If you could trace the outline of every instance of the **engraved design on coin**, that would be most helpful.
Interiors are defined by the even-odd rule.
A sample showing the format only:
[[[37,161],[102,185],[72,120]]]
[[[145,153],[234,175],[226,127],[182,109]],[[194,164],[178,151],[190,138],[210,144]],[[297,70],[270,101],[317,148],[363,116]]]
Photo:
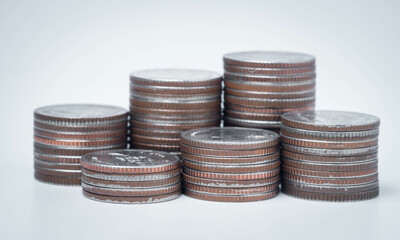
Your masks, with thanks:
[[[35,110],[35,113],[41,115],[53,117],[66,118],[70,119],[73,118],[96,118],[107,117],[125,114],[126,110],[122,108],[118,107],[104,105],[86,104],[67,104],[63,105],[57,105],[42,107]]]

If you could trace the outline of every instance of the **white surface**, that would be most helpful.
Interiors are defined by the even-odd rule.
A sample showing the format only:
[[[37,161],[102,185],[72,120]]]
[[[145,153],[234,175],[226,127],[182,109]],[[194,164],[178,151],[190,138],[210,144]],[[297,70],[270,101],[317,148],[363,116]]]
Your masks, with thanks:
[[[400,210],[398,142],[399,127],[399,66],[400,18],[398,1],[318,1],[269,1],[219,1],[201,1],[194,3],[171,1],[81,1],[10,1],[0,1],[0,54],[1,108],[0,239],[68,239],[77,238],[100,239],[278,239],[395,239],[400,232],[398,227]],[[378,115],[381,119],[379,163],[381,194],[376,200],[353,203],[325,203],[299,200],[282,195],[270,201],[236,204],[207,202],[184,197],[168,203],[135,206],[106,204],[88,200],[83,197],[79,188],[53,186],[40,183],[33,179],[33,109],[40,106],[63,103],[104,103],[128,107],[129,87],[129,72],[140,69],[162,67],[186,67],[222,71],[222,54],[241,50],[279,50],[298,51],[313,54],[317,57],[317,109],[353,110]]]

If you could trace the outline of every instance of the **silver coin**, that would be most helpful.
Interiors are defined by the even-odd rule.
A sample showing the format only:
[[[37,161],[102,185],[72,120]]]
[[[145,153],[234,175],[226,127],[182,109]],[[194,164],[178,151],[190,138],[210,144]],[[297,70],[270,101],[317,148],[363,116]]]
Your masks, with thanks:
[[[129,193],[152,192],[156,192],[148,195],[139,195],[142,196],[146,196],[157,195],[157,191],[167,191],[176,188],[182,184],[179,182],[171,185],[165,186],[154,187],[144,188],[138,188],[134,187],[130,188],[123,188],[103,187],[97,186],[89,184],[83,181],[82,182],[82,186],[83,190],[90,192],[94,192],[92,191],[98,192],[103,190],[111,192],[120,192]],[[113,194],[109,195],[115,196],[117,196]]]
[[[45,171],[49,173],[62,174],[66,175],[64,176],[71,175],[80,175],[81,171],[81,170],[62,169],[46,168],[46,167],[34,166],[35,170],[36,170],[40,172],[45,175],[48,175],[44,173],[41,172],[44,171]]]
[[[207,119],[215,119],[220,117],[220,112],[218,109],[218,112],[214,111],[210,111],[210,112],[204,114],[200,114],[182,115],[183,116],[175,115],[171,115],[151,114],[144,114],[133,112],[131,112],[131,119],[139,120],[142,119],[148,119],[159,120],[163,121],[164,120],[169,121],[174,120],[172,121],[179,120],[186,120]]]
[[[63,131],[46,129],[35,126],[34,125],[34,130],[39,130],[37,131],[48,133],[54,135],[69,135],[74,136],[74,135],[78,136],[83,135],[103,135],[101,134],[108,135],[106,134],[111,135],[114,133],[125,132],[127,131],[127,127],[107,130],[92,131],[88,132],[70,131]]]
[[[277,170],[281,169],[278,166],[278,168],[271,170],[262,172],[248,173],[215,173],[218,174],[220,176],[224,176],[223,178],[227,177],[227,179],[231,179],[228,177],[238,177],[243,180],[255,180],[257,179],[253,179],[252,176],[257,175],[262,175],[268,173],[278,173],[275,175],[279,175],[279,171]],[[208,172],[196,170],[183,166],[182,167],[182,172],[190,176],[195,176],[200,174],[198,173],[208,173]],[[195,173],[195,175],[192,174]],[[244,178],[247,177],[249,178]]]
[[[255,197],[259,197],[270,194],[272,194],[277,191],[275,190],[266,192],[243,194],[230,194],[216,193],[206,192],[194,190],[189,189],[185,188],[185,191],[192,192],[202,195],[210,196],[225,197],[250,197],[248,198]]]
[[[135,91],[132,89],[141,89],[146,90],[147,88],[147,91],[142,91],[145,92],[153,92],[159,90],[161,93],[164,89],[166,91],[171,90],[175,90],[178,92],[180,89],[184,92],[188,92],[190,91],[194,93],[197,91],[202,92],[209,92],[204,89],[213,89],[220,86],[219,84],[217,85],[196,86],[187,86],[183,87],[177,86],[166,86],[148,85],[138,84],[131,82],[130,84],[131,92]]]
[[[281,141],[288,144],[292,142],[292,145],[303,146],[309,146],[314,148],[337,149],[348,149],[361,148],[367,145],[369,146],[377,144],[378,140],[377,138],[369,139],[365,140],[349,141],[337,141],[317,140],[313,140],[296,138],[287,136],[281,133]],[[326,146],[324,147],[320,147],[322,146],[317,144],[322,144]],[[348,146],[351,144],[353,146]],[[306,145],[301,145],[304,144]]]
[[[230,61],[235,62],[241,63],[241,62],[267,65],[274,64],[313,64],[315,61],[315,57],[311,55],[307,54],[292,52],[267,51],[266,51],[249,51],[245,52],[237,52],[225,54],[223,57],[225,63]]]
[[[282,148],[285,150],[292,152],[309,155],[328,156],[336,156],[340,157],[345,156],[355,156],[366,155],[370,154],[375,153],[379,150],[377,145],[369,147],[364,148],[348,149],[325,149],[309,148],[290,145],[283,143],[281,143]]]
[[[303,128],[315,130],[338,131],[352,131],[352,129],[372,130],[379,127],[380,121],[378,117],[371,115],[362,113],[342,111],[333,111],[320,110],[316,111],[309,111],[293,112],[287,113],[282,116],[282,122],[286,125],[294,125],[298,128]]]
[[[143,189],[150,188],[145,184],[148,183],[153,186],[160,187],[166,187],[166,186],[179,184],[181,181],[180,176],[177,176],[170,179],[166,179],[158,181],[133,182],[111,181],[97,179],[88,177],[82,174],[82,182],[83,182],[92,186],[103,187],[103,188],[124,189],[129,189],[133,188],[138,189]],[[160,185],[155,185],[155,183],[159,184]]]
[[[256,169],[264,166],[273,165],[278,163],[279,159],[260,164],[234,164],[218,163],[208,164],[210,163],[198,162],[189,160],[183,157],[182,160],[183,162],[187,162],[194,166],[201,167],[217,168],[226,170],[233,169],[247,169],[254,168]]]
[[[94,146],[88,147],[87,146],[83,147],[75,146],[55,145],[46,144],[44,143],[34,142],[34,147],[50,149],[59,150],[63,150],[67,151],[71,150],[86,150],[95,151],[106,150],[112,148],[125,148],[124,145],[126,146],[126,143],[121,144],[109,145]]]
[[[79,161],[80,163],[81,156],[67,156],[59,155],[47,154],[34,151],[34,157],[38,159],[48,161],[52,160],[54,162],[65,162],[67,163],[72,162],[76,162],[80,164]]]
[[[89,171],[88,171],[84,168],[82,168],[82,174],[88,177],[104,180],[115,181],[125,181],[127,182],[144,181],[163,180],[177,176],[181,173],[177,172],[166,172],[162,174],[156,173],[158,174],[144,174],[138,175],[130,174],[132,175],[122,174],[108,174],[99,172]]]
[[[281,82],[279,83],[286,82],[290,82],[299,81],[299,78],[306,79],[315,79],[317,75],[313,72],[309,73],[305,73],[288,76],[274,75],[252,75],[248,74],[234,73],[225,71],[224,74],[224,79],[242,80],[246,81],[248,79],[258,79],[254,81],[266,81]],[[297,78],[297,80],[293,79]]]
[[[85,104],[66,104],[64,105],[57,105],[47,106],[38,108],[33,112],[36,114],[45,117],[50,117],[68,119],[85,119],[114,117],[127,114],[127,112],[125,109],[118,107],[105,105]]]
[[[270,147],[272,143],[276,144],[280,136],[273,132],[265,130],[257,129],[234,127],[226,127],[222,128],[218,127],[214,127],[212,128],[207,128],[190,130],[183,132],[181,136],[182,142],[188,145],[202,145],[206,144],[211,145],[216,149],[230,149],[234,146],[235,149],[254,149],[255,144],[260,148],[266,147]]]
[[[91,200],[108,203],[119,204],[142,204],[159,203],[173,200],[179,198],[181,195],[181,191],[178,191],[174,194],[165,194],[165,196],[161,195],[144,197],[144,198],[149,198],[146,200],[139,200],[137,199],[138,197],[121,197],[105,196],[88,192],[84,190],[83,191],[83,196]],[[143,198],[142,196],[138,198]]]
[[[376,129],[364,131],[340,132],[318,131],[316,131],[289,127],[282,124],[281,126],[281,130],[284,131],[301,136],[322,139],[344,139],[342,140],[357,138],[357,139],[362,138],[376,138],[379,134],[379,129]]]
[[[244,127],[264,128],[270,129],[268,128],[275,129],[279,129],[280,125],[280,121],[270,121],[252,120],[242,119],[227,117],[229,116],[224,116],[224,122],[232,125]]]
[[[259,82],[251,81],[235,80],[227,78],[223,80],[226,82],[230,82],[242,85],[258,86],[269,87],[299,87],[311,85],[314,85],[316,81],[314,80],[316,79],[302,81],[290,82]]]
[[[68,163],[58,162],[46,161],[36,158],[34,158],[34,162],[35,164],[37,163],[39,167],[42,166],[47,166],[43,168],[53,169],[57,170],[57,167],[80,167],[80,163]]]
[[[346,162],[333,162],[335,163],[329,162],[324,162],[310,161],[302,160],[290,159],[283,156],[281,158],[283,164],[287,162],[289,166],[293,164],[294,163],[299,163],[310,167],[306,169],[308,169],[312,170],[317,166],[321,168],[321,169],[325,167],[327,168],[338,167],[348,167],[364,165],[377,165],[378,163],[378,159],[377,157],[370,159],[360,161]]]
[[[351,193],[368,191],[376,188],[379,187],[379,183],[380,182],[376,181],[370,183],[355,185],[347,185],[318,184],[313,184],[301,183],[284,179],[282,181],[282,185],[288,187],[297,189],[303,191],[309,191],[319,193]]]
[[[109,120],[99,121],[86,121],[72,122],[61,120],[53,121],[55,120],[42,120],[35,118],[34,121],[35,125],[37,123],[50,125],[59,126],[68,126],[81,127],[98,126],[109,125],[121,123],[126,122],[128,121],[128,117],[126,116],[120,119]]]
[[[190,124],[205,123],[214,121],[218,121],[220,118],[219,116],[214,118],[207,119],[191,120],[193,119],[184,120],[178,119],[180,120],[170,119],[161,120],[157,119],[153,119],[145,117],[134,116],[132,119],[138,121],[149,123],[168,124]]]
[[[165,152],[149,150],[129,149],[125,149],[123,150],[115,150],[95,152],[83,155],[81,159],[81,163],[83,167],[92,169],[99,169],[103,168],[112,169],[118,170],[124,172],[128,172],[128,170],[141,169],[148,168],[152,169],[152,168],[156,169],[167,168],[178,164],[180,160],[177,156]]]
[[[229,92],[232,95],[239,96],[248,95],[253,97],[254,98],[268,98],[272,99],[276,98],[278,99],[299,98],[309,96],[315,96],[315,88],[314,88],[307,90],[302,91],[284,92],[274,92],[254,91],[248,91],[230,88],[229,87],[225,87],[225,91]]]
[[[257,108],[263,108],[263,106],[257,106],[246,104],[247,101],[252,101],[257,102],[261,105],[262,104],[268,105],[268,104],[272,106],[274,104],[284,104],[289,106],[291,103],[296,104],[303,103],[301,102],[306,102],[315,101],[315,96],[300,98],[279,99],[270,99],[243,97],[227,94],[224,95],[230,98],[235,99],[238,101],[242,101],[244,106],[252,107]],[[224,98],[227,102],[229,99]]]
[[[220,118],[216,118],[216,119],[195,120],[196,121],[160,121],[148,122],[144,122],[144,123],[155,126],[170,126],[168,127],[175,126],[184,126],[192,123],[195,124],[205,124],[210,123],[210,124],[214,122],[220,121]],[[135,121],[135,119],[132,119],[132,121]],[[148,130],[147,127],[146,130]]]
[[[177,86],[179,86],[179,83],[186,82],[207,82],[217,80],[222,78],[222,75],[218,73],[210,71],[191,69],[150,69],[146,70],[141,70],[131,73],[130,77],[133,82],[137,79],[142,81],[157,82],[177,83]]]
[[[138,92],[133,92],[131,91],[130,99],[140,99],[145,101],[149,101],[154,102],[152,101],[163,102],[193,102],[213,99],[220,98],[221,96],[220,92],[209,94],[202,94],[198,95],[194,94],[178,95],[168,95],[168,97],[161,97],[158,95],[147,95],[141,94]]]

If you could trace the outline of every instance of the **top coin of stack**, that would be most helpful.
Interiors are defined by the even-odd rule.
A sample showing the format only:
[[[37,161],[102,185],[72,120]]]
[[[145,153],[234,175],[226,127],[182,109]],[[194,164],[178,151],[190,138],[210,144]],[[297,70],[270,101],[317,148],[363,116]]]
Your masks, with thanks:
[[[379,195],[377,164],[378,138],[380,119],[374,116],[360,113],[339,111],[303,111],[286,113],[282,117],[281,135],[282,147],[282,191],[292,196],[305,199],[328,201],[354,201],[370,199]]]
[[[130,99],[131,127],[131,144],[133,148],[148,149],[179,153],[180,133],[185,130],[220,125],[221,80],[221,74],[208,71],[187,69],[152,69],[133,72],[130,77],[131,84],[130,87],[131,92]]]
[[[180,160],[178,156],[169,153],[150,150],[127,149],[123,150],[117,150],[101,151],[87,154],[83,156],[81,160],[82,170],[82,186],[84,196],[90,199],[106,202],[117,203],[150,203],[161,202],[171,200],[179,197],[181,193],[180,170]]]
[[[212,128],[208,128],[185,131],[182,135],[181,146],[183,170],[183,181],[184,193],[191,197],[206,200],[231,202],[256,201],[269,199],[277,195],[279,191],[279,168],[280,164],[279,157],[279,135],[270,131],[258,129],[231,127],[225,127],[223,128],[216,127]]]
[[[66,185],[79,185],[81,180],[80,159],[82,155],[90,152],[107,149],[127,148],[128,113],[125,109],[113,106],[82,104],[69,104],[67,105],[60,105],[48,106],[39,108],[34,111],[34,156],[35,178],[43,182]]]
[[[308,110],[314,108],[315,100],[315,57],[307,54],[288,52],[279,52],[256,51],[252,52],[238,52],[226,54],[223,58],[224,64],[224,71],[225,94],[224,103],[225,107],[224,112],[224,124],[229,125],[247,127],[263,128],[279,132],[280,122],[280,117],[283,113],[296,110]]]

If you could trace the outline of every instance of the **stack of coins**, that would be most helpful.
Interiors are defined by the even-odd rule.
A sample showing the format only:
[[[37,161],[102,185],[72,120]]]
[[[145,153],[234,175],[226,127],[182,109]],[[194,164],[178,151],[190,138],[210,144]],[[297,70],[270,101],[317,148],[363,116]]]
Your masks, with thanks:
[[[183,181],[183,192],[188,196],[199,199],[212,201],[233,202],[259,201],[269,199],[275,196],[279,193],[279,173],[280,169],[279,150],[279,135],[271,131],[247,128],[229,127],[222,128],[214,127],[187,131],[183,133],[181,142]]]
[[[156,69],[152,70],[145,70],[133,72],[130,77],[131,83],[130,109],[131,117],[131,144],[132,148],[148,149],[179,153],[179,149],[180,135],[182,131],[197,128],[216,126],[220,126],[221,80],[222,76],[217,73],[201,70],[179,69]]]
[[[35,178],[43,182],[64,185],[79,185],[81,181],[81,174],[80,159],[82,155],[90,152],[108,149],[127,148],[128,112],[124,109],[118,107],[99,105],[71,104],[69,105],[60,105],[48,106],[39,108],[34,111],[34,156]]]
[[[179,157],[169,153],[150,150],[132,150],[119,150],[101,151],[87,154],[82,157],[82,179],[83,195],[90,199],[104,202],[117,203],[153,203],[166,201],[178,198],[181,193],[180,168]]]
[[[224,62],[224,70],[225,96],[224,121],[225,125],[246,127],[263,128],[279,132],[280,122],[280,117],[283,113],[296,110],[309,110],[314,108],[315,98],[315,59],[312,55],[289,52],[270,52],[258,51],[256,52],[239,52],[226,54],[223,58]]]
[[[327,201],[354,201],[371,199],[379,195],[377,164],[378,138],[380,120],[374,116],[360,113],[336,111],[303,111],[287,113],[282,116],[281,138],[282,144],[282,191],[289,195],[304,199]]]

